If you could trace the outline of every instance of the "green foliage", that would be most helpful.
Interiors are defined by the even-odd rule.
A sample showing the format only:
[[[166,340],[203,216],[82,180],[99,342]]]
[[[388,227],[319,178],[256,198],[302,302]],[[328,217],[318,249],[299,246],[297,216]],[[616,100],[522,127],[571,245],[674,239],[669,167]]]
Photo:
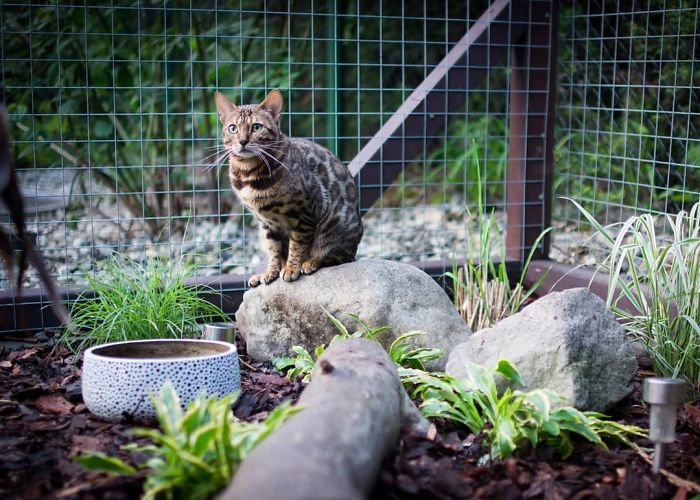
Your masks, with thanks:
[[[425,363],[439,358],[444,354],[443,350],[432,348],[417,348],[411,347],[409,340],[424,333],[422,332],[414,331],[402,334],[391,343],[388,354],[397,366],[425,370]],[[303,382],[309,383],[315,362],[323,353],[326,348],[325,344],[315,347],[313,357],[303,346],[295,346],[291,348],[296,356],[286,357],[280,357],[273,359],[273,366],[280,371],[286,371],[286,375],[291,379],[302,377]],[[325,314],[334,325],[339,333],[334,336],[329,345],[339,339],[364,338],[377,341],[377,337],[390,329],[386,326],[372,327],[357,315],[351,313],[347,315],[361,327],[352,334],[341,321],[324,309]]]
[[[559,73],[560,81],[557,110],[559,130],[555,151],[554,192],[590,202],[589,210],[597,217],[623,206],[652,210],[679,209],[692,203],[700,193],[700,176],[696,173],[700,162],[700,148],[689,131],[697,127],[697,108],[694,103],[693,64],[696,43],[681,43],[695,37],[698,29],[694,20],[695,5],[680,1],[678,10],[659,9],[633,16],[620,17],[607,10],[604,2],[572,2],[562,8],[560,15]],[[587,21],[594,14],[600,22],[594,26]],[[625,83],[625,91],[620,93],[618,84]],[[676,114],[684,114],[682,119],[675,119]],[[625,32],[630,36],[615,36]]]
[[[218,196],[219,185],[225,183],[213,168],[206,177],[193,165],[214,163],[204,150],[215,145],[220,134],[212,93],[217,87],[238,103],[260,102],[267,90],[278,86],[285,94],[285,112],[282,125],[292,137],[315,137],[347,161],[361,145],[355,137],[377,129],[425,77],[423,64],[405,65],[400,61],[423,61],[430,68],[445,56],[445,42],[454,43],[464,35],[464,24],[408,30],[398,12],[380,17],[375,5],[359,6],[357,1],[316,4],[313,15],[288,16],[287,12],[308,14],[308,5],[297,2],[276,2],[263,9],[250,9],[238,4],[214,11],[167,8],[153,0],[110,8],[48,5],[32,9],[11,6],[5,14],[3,56],[20,62],[5,67],[3,84],[8,96],[6,104],[15,138],[14,155],[21,168],[74,167],[87,194],[97,183],[113,193],[135,217],[143,217],[151,236],[158,236],[166,224],[175,225],[190,203],[206,197],[209,213],[227,212],[227,198]],[[408,11],[421,11],[427,20],[444,16],[444,5],[412,1],[403,6]],[[481,11],[489,2],[481,0],[449,9],[452,17],[465,19],[469,11]],[[402,49],[377,42],[380,30],[386,40],[406,40]],[[386,61],[380,73],[369,61]],[[209,193],[193,193],[192,183]],[[487,101],[478,92],[471,101]]]
[[[116,341],[159,338],[174,338],[193,337],[199,333],[200,323],[227,317],[221,309],[200,296],[200,292],[217,293],[201,286],[188,285],[186,281],[195,275],[195,267],[184,260],[149,259],[145,265],[123,256],[114,255],[110,260],[101,264],[97,271],[86,273],[90,290],[77,299],[71,310],[73,329],[65,331],[62,341],[73,350],[79,351],[95,344]]]
[[[411,331],[403,334],[396,338],[390,346],[388,353],[393,362],[399,367],[425,370],[425,363],[436,360],[444,355],[446,351],[435,348],[416,348],[411,346],[409,339],[425,334],[419,331]]]
[[[642,342],[650,356],[655,370],[659,375],[684,379],[695,393],[700,393],[700,203],[695,203],[689,212],[682,211],[675,215],[666,214],[661,220],[670,229],[670,235],[658,229],[659,220],[649,213],[631,217],[623,223],[604,226],[597,221],[594,216],[574,200],[570,200],[608,244],[609,253],[599,267],[609,274],[607,303],[622,322],[625,329],[635,338]],[[633,311],[626,310],[622,303],[626,300],[632,305]]]
[[[501,359],[494,371],[472,363],[466,365],[467,375],[465,379],[458,379],[444,373],[428,373],[420,370],[402,369],[401,373],[404,384],[411,389],[413,397],[421,396],[421,411],[426,417],[447,419],[465,426],[474,434],[481,434],[486,445],[490,450],[486,458],[505,458],[529,444],[533,447],[543,444],[556,448],[562,458],[567,458],[573,450],[572,435],[579,435],[601,447],[606,448],[601,436],[613,437],[626,442],[629,435],[646,435],[643,429],[608,421],[604,415],[594,412],[582,412],[571,407],[557,406],[564,398],[549,390],[543,389],[524,392],[508,388],[499,396],[495,380],[496,374],[524,386],[520,373],[509,361]]]
[[[527,270],[535,252],[551,227],[542,231],[534,243],[525,260],[518,282],[512,288],[508,275],[506,263],[506,241],[505,234],[496,219],[494,209],[487,213],[485,204],[486,192],[482,179],[481,170],[479,167],[476,171],[477,185],[476,208],[477,212],[474,216],[467,210],[468,218],[475,221],[479,235],[477,252],[471,254],[473,245],[469,244],[470,252],[463,267],[459,269],[454,261],[452,271],[444,274],[451,282],[455,304],[461,316],[474,332],[490,326],[520,310],[524,303],[537,289],[546,277],[546,273],[526,290],[523,285]],[[494,260],[493,251],[495,247],[498,253],[498,261]],[[473,152],[477,166],[479,161],[477,154]]]
[[[24,29],[27,24],[34,30],[58,33],[48,38],[33,37],[34,58],[41,57],[41,71],[36,71],[32,82],[26,81],[26,68],[20,63],[8,69],[6,83],[13,88],[8,110],[21,143],[14,152],[20,166],[76,167],[83,192],[90,192],[92,183],[99,184],[113,193],[137,217],[142,217],[151,236],[158,237],[167,224],[180,228],[184,223],[178,216],[189,208],[195,163],[216,163],[201,147],[212,145],[220,134],[213,104],[213,84],[243,88],[262,88],[253,98],[262,98],[265,85],[285,88],[298,82],[303,73],[289,63],[287,40],[281,37],[271,44],[263,41],[263,14],[226,16],[225,25],[216,26],[215,16],[152,9],[147,1],[142,11],[102,8],[88,11],[82,6],[59,10],[52,8],[35,9],[30,15],[28,8],[13,14],[10,29]],[[27,43],[20,35],[7,37],[6,54],[12,57],[29,58],[22,47]],[[296,56],[304,60],[310,52],[310,29],[309,25],[295,49]],[[247,33],[240,43],[214,43],[217,36]],[[212,193],[208,200],[210,213],[215,213],[228,202]],[[203,187],[212,190],[217,187],[219,173],[213,168]],[[285,13],[266,14],[269,22],[285,25]],[[97,36],[92,34],[134,33],[140,16],[139,36]],[[263,60],[263,54],[270,64],[244,64],[248,59]],[[40,93],[41,86],[61,89],[50,93]],[[218,58],[228,63],[220,65],[202,63]],[[195,138],[207,138],[209,143],[195,142]],[[192,116],[195,111],[207,116]]]
[[[119,458],[111,456],[101,452],[92,452],[76,456],[74,460],[84,467],[91,470],[96,470],[110,474],[121,475],[133,475],[138,474],[138,470],[134,467],[125,462]]]
[[[315,362],[325,350],[325,345],[318,345],[314,350],[314,357],[302,346],[293,346],[292,350],[295,355],[290,357],[278,357],[273,359],[272,362],[275,369],[285,372],[287,377],[292,380],[301,377],[303,383],[308,383],[311,379],[311,375]]]
[[[423,201],[432,204],[442,203],[455,199],[476,200],[483,192],[486,199],[494,201],[503,199],[507,166],[507,126],[505,117],[495,114],[477,114],[476,118],[465,115],[451,116],[446,127],[446,137],[430,148],[425,160],[408,165],[399,182],[400,188],[397,192],[388,194],[389,200],[400,196],[406,202]],[[479,158],[484,158],[483,165],[479,163]]]
[[[315,362],[323,353],[327,347],[326,345],[320,345],[315,347],[313,356],[303,346],[293,346],[292,349],[296,356],[286,357],[277,357],[272,360],[273,366],[280,371],[286,371],[287,377],[293,380],[298,377],[302,377],[302,381],[306,383],[310,382],[313,369]],[[384,326],[376,328],[372,327],[357,315],[352,313],[347,315],[361,327],[354,332],[350,333],[343,323],[330,313],[324,309],[326,315],[339,332],[331,340],[329,345],[339,339],[358,338],[366,338],[374,341],[381,334],[388,331],[388,327]]]
[[[236,420],[232,413],[231,406],[237,395],[230,395],[221,399],[200,396],[183,411],[179,398],[171,384],[165,384],[157,397],[152,398],[161,430],[143,428],[134,430],[135,435],[149,438],[153,443],[143,446],[132,443],[122,448],[135,454],[147,454],[150,458],[143,464],[134,467],[118,458],[96,453],[77,456],[75,460],[86,468],[116,474],[133,474],[141,472],[146,474],[143,499],[152,500],[167,498],[208,499],[228,483],[242,460],[263,440],[299,409],[283,404],[273,410],[265,420],[257,423],[248,423]]]

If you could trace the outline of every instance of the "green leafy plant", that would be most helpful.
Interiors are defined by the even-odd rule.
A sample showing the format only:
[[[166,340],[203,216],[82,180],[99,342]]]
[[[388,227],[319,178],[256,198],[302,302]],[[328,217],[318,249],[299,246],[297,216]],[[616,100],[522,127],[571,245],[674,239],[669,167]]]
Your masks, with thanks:
[[[277,357],[272,360],[273,365],[277,370],[285,372],[287,377],[292,380],[300,377],[305,384],[311,381],[311,375],[315,362],[325,350],[325,345],[318,345],[314,350],[314,355],[312,356],[307,349],[301,346],[293,346],[292,349],[294,356],[284,357]]]
[[[408,339],[425,334],[419,331],[411,331],[403,334],[396,338],[390,346],[388,353],[390,357],[398,367],[418,369],[425,370],[425,363],[438,359],[444,355],[445,351],[437,348],[416,348],[411,346]]]
[[[325,351],[327,346],[324,344],[315,347],[313,357],[307,349],[302,346],[293,346],[292,350],[295,355],[287,357],[277,357],[272,360],[273,365],[277,370],[285,372],[288,378],[293,379],[301,377],[303,382],[308,383],[311,379],[311,375],[315,362]],[[377,337],[388,330],[387,326],[377,327],[373,327],[363,320],[358,315],[351,313],[347,315],[361,327],[361,328],[351,333],[343,323],[325,309],[323,309],[326,315],[336,328],[338,332],[332,339],[328,346],[338,339],[358,338],[362,337],[375,341]]]
[[[496,218],[493,209],[487,214],[484,198],[484,188],[478,190],[476,206],[477,211],[474,216],[467,209],[467,217],[477,223],[479,238],[476,254],[469,255],[463,267],[459,268],[453,260],[452,271],[444,274],[451,280],[455,305],[463,319],[474,332],[490,326],[504,318],[517,312],[546,278],[546,274],[541,277],[527,289],[523,286],[527,270],[535,252],[551,227],[542,231],[534,243],[528,254],[517,282],[512,287],[507,273],[505,235]],[[477,169],[477,183],[479,187],[483,185],[480,169]],[[492,252],[496,247],[500,258],[495,261]]]
[[[444,354],[443,350],[432,348],[418,348],[412,347],[409,341],[412,338],[423,334],[423,332],[414,331],[403,334],[393,341],[388,351],[389,356],[398,366],[425,370],[425,363],[439,358]],[[303,346],[295,346],[291,349],[295,355],[288,357],[280,357],[273,359],[273,366],[280,371],[286,371],[286,375],[291,379],[302,377],[302,382],[309,382],[315,361],[322,355],[326,348],[325,344],[315,347],[313,356]],[[347,328],[341,321],[324,309],[325,313],[337,329],[339,333],[334,336],[329,345],[338,339],[357,338],[361,337],[377,341],[378,336],[390,329],[386,326],[373,327],[363,320],[357,314],[348,314],[361,328],[352,333]]]
[[[658,219],[650,214],[635,215],[622,223],[605,226],[601,225],[592,214],[575,201],[569,199],[579,210],[609,246],[609,253],[598,268],[608,273],[608,290],[607,303],[633,337],[641,341],[650,355],[654,369],[659,375],[684,379],[695,393],[700,393],[700,202],[695,203],[689,212],[681,211],[675,215],[667,214],[662,218],[670,229],[670,237],[657,230]],[[631,304],[632,310],[625,309],[623,300]]]
[[[147,454],[150,458],[144,463],[134,467],[119,458],[100,453],[79,455],[74,459],[86,468],[116,474],[146,474],[143,499],[150,500],[165,498],[207,499],[212,497],[218,490],[227,485],[240,463],[254,448],[293,414],[300,410],[285,403],[273,410],[265,420],[255,423],[249,423],[236,420],[232,413],[231,406],[237,395],[220,398],[199,396],[183,412],[180,400],[172,385],[166,383],[157,396],[152,398],[161,430],[142,428],[133,430],[134,435],[149,438],[153,443],[142,446],[135,443],[128,444],[122,448],[134,454]]]
[[[507,458],[527,444],[535,447],[542,443],[556,448],[563,459],[567,458],[573,450],[572,435],[579,435],[601,447],[607,448],[601,437],[613,437],[628,443],[628,435],[646,435],[643,429],[607,420],[604,415],[596,412],[582,412],[572,407],[558,406],[565,398],[549,390],[541,389],[525,392],[508,388],[499,396],[495,378],[497,374],[508,380],[524,385],[519,372],[508,360],[500,359],[494,371],[472,363],[466,365],[467,375],[465,379],[458,379],[444,373],[432,373],[411,369],[400,369],[405,386],[411,388],[413,397],[421,396],[421,411],[426,417],[447,419],[466,426],[473,434],[481,434],[490,451],[485,458]]]
[[[97,271],[86,273],[90,290],[79,297],[73,305],[71,312],[73,328],[65,331],[62,341],[73,350],[80,351],[92,345],[112,341],[158,338],[176,338],[191,337],[199,334],[200,322],[227,317],[221,309],[200,296],[200,292],[217,293],[211,289],[187,284],[187,280],[194,276],[196,269],[182,258],[174,261],[163,259],[149,259],[145,265],[123,256],[115,255],[108,261],[101,264]]]

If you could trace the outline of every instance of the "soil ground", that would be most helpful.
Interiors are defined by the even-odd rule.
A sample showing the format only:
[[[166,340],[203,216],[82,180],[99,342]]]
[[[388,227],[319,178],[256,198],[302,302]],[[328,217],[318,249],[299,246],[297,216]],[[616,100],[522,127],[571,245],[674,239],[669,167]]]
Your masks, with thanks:
[[[700,498],[700,490],[695,490],[700,482],[700,400],[678,409],[677,441],[670,446],[667,461],[668,475],[653,476],[642,451],[611,443],[609,452],[581,441],[570,459],[562,463],[551,450],[539,449],[502,462],[478,464],[484,452],[476,437],[438,421],[438,435],[432,440],[406,435],[402,436],[393,455],[386,458],[371,499],[378,500],[529,499],[667,499],[680,500]],[[0,499],[138,499],[143,477],[118,477],[86,471],[71,459],[78,453],[97,450],[130,459],[119,447],[130,441],[129,430],[144,423],[135,423],[126,418],[120,423],[109,423],[91,415],[82,401],[80,386],[80,362],[68,351],[39,344],[14,349],[0,348]],[[303,388],[299,382],[293,382],[266,366],[250,363],[242,353],[242,393],[234,408],[235,415],[246,420],[259,420],[283,400],[297,398]],[[647,427],[649,411],[641,401],[639,390],[641,378],[651,374],[640,370],[636,390],[612,411],[614,419]],[[646,439],[637,439],[637,444],[646,450],[652,446]]]

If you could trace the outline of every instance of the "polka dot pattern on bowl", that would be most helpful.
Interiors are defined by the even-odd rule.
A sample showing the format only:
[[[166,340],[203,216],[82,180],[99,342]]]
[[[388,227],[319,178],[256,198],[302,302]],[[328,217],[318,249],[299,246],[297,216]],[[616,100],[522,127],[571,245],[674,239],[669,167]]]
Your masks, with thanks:
[[[230,346],[229,350],[207,356],[163,358],[119,358],[99,355],[90,349],[85,353],[82,371],[82,384],[83,398],[90,411],[94,414],[108,420],[118,420],[127,414],[137,418],[155,418],[155,412],[148,393],[157,394],[166,381],[170,381],[177,392],[184,407],[200,394],[222,397],[240,389],[240,370],[235,345],[219,342],[212,343]],[[152,342],[213,342],[193,340],[160,340]]]

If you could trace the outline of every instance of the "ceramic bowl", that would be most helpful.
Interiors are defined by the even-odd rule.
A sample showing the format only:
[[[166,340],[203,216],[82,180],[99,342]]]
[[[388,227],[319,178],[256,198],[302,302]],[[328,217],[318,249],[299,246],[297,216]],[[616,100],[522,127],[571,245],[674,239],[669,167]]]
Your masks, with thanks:
[[[108,420],[118,420],[128,415],[138,418],[155,418],[155,412],[148,393],[157,394],[166,380],[172,383],[184,406],[202,393],[222,397],[240,389],[240,372],[237,353],[235,345],[224,342],[208,340],[168,339],[119,342],[95,346],[85,351],[82,372],[82,389],[83,399],[91,413]]]

